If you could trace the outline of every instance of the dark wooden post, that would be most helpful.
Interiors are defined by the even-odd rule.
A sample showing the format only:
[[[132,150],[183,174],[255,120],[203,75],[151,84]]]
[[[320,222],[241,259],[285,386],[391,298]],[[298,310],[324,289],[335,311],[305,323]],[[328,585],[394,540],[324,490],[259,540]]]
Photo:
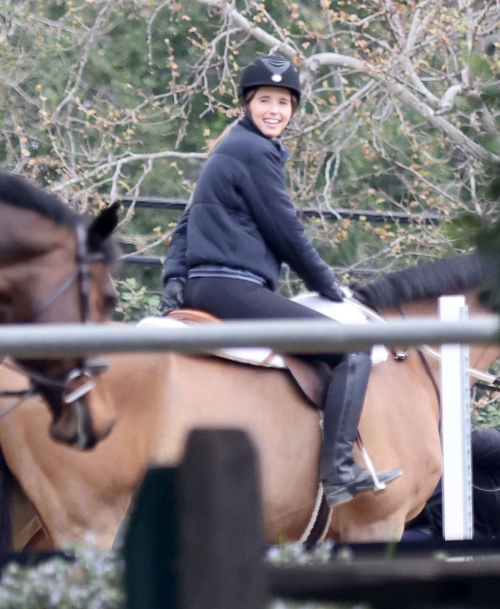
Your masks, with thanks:
[[[184,459],[179,468],[153,468],[149,470],[138,495],[125,540],[124,553],[126,568],[127,608],[132,609],[244,609],[263,609],[265,602],[265,575],[262,561],[263,543],[261,524],[261,509],[256,454],[246,433],[238,430],[195,430],[189,436]]]
[[[261,526],[261,510],[256,458],[255,452],[247,434],[238,430],[197,430],[192,432],[188,442],[184,461],[180,466],[178,491],[179,503],[180,573],[179,588],[180,608],[185,609],[264,609],[265,584],[262,560],[263,546]]]
[[[178,529],[176,499],[177,485],[177,468],[155,467],[148,470],[136,498],[125,536],[123,552],[125,561],[125,588],[127,600],[127,609],[178,609]]]

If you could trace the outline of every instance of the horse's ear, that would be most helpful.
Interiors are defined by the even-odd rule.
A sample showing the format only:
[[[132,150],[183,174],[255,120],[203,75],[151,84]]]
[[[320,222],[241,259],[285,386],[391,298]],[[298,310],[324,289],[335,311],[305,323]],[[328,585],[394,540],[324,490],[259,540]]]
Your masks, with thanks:
[[[91,251],[98,251],[102,245],[110,236],[116,228],[118,223],[118,211],[120,207],[120,201],[116,201],[99,213],[99,215],[93,220],[88,229],[88,246]]]

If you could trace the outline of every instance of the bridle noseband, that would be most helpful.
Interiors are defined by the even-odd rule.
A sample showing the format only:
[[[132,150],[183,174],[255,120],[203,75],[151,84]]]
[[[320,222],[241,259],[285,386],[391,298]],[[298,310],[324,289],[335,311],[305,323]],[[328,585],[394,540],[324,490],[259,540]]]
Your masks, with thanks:
[[[70,370],[62,380],[52,378],[36,371],[24,364],[15,364],[3,362],[0,357],[0,363],[28,377],[32,386],[28,390],[20,391],[6,391],[0,392],[0,397],[18,397],[19,401],[0,414],[1,419],[29,397],[45,388],[57,389],[62,392],[62,399],[65,404],[71,404],[91,391],[95,386],[94,375],[104,372],[108,366],[106,359],[98,357],[87,359],[81,356],[77,361],[76,366]],[[82,221],[75,226],[77,248],[76,255],[76,267],[47,300],[37,307],[31,316],[22,323],[35,323],[76,281],[78,288],[80,316],[80,321],[84,324],[90,323],[90,263],[106,260],[102,253],[90,253],[88,248],[86,227]],[[77,388],[71,389],[72,382],[79,379],[83,381]]]

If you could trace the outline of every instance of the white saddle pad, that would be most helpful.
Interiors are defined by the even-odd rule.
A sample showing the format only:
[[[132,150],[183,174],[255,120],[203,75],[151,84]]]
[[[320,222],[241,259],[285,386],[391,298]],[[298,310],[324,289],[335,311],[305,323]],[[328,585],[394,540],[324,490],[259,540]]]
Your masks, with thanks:
[[[313,293],[295,296],[292,300],[321,313],[340,323],[346,324],[350,323],[355,324],[368,323],[368,319],[361,310],[354,302],[348,301],[337,303]],[[220,349],[212,354],[238,362],[276,368],[287,368],[283,358],[270,349],[262,347],[246,347],[242,348],[230,348]],[[138,322],[137,327],[154,327],[160,329],[169,329],[183,327],[190,324],[173,318],[149,316]],[[376,345],[371,349],[372,363],[376,364],[387,360],[389,354],[387,349],[382,345]]]

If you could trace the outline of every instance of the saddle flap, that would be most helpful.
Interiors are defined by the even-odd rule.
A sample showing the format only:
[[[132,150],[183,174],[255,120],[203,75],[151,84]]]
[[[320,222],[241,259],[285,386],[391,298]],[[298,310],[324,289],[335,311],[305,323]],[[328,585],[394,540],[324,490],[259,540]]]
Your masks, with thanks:
[[[281,368],[287,368],[298,387],[309,401],[318,408],[322,408],[324,401],[324,397],[329,377],[326,364],[308,362],[294,356],[279,354],[271,350],[264,350],[266,355],[262,356],[263,350],[259,350],[259,359],[250,361],[250,356],[246,362],[243,356],[244,349],[231,350],[219,350],[213,355],[229,359],[234,359],[243,363],[264,365]],[[221,323],[220,319],[204,311],[192,309],[179,309],[169,312],[165,318],[185,323]],[[279,360],[284,363],[280,365]]]
[[[215,316],[207,312],[201,310],[191,309],[178,309],[169,312],[165,317],[188,323],[212,323],[221,322],[221,320]]]
[[[327,365],[320,362],[315,363],[306,361],[291,355],[286,354],[281,356],[285,362],[292,377],[306,398],[316,407],[322,409],[324,404],[325,396],[330,377],[330,373]]]

